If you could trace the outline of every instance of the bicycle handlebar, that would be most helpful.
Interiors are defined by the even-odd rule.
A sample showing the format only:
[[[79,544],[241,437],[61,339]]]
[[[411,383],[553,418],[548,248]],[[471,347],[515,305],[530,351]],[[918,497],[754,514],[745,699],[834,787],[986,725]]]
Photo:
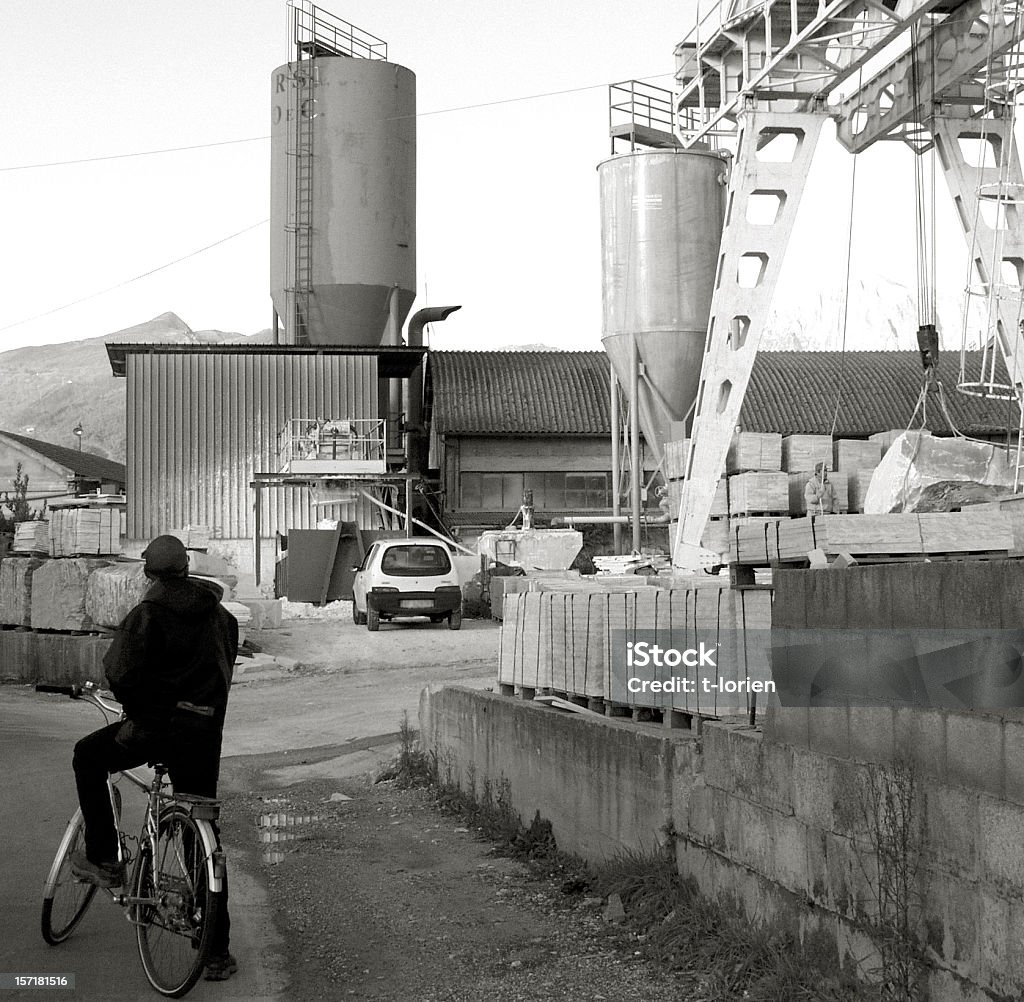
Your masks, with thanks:
[[[111,694],[107,693],[107,699],[100,695],[102,691],[95,683],[90,681],[82,685],[61,686],[44,683],[37,683],[34,690],[38,692],[66,695],[73,699],[86,701],[96,706],[105,713],[117,714],[121,712],[120,705],[111,698]]]

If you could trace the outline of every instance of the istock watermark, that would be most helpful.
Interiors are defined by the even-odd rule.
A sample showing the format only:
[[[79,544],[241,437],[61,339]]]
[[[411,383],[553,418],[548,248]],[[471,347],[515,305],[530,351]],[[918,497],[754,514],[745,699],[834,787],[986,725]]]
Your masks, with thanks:
[[[680,629],[610,631],[608,700],[628,705],[673,709],[717,715],[741,712],[773,695],[782,706],[896,706],[986,710],[1024,707],[1024,630],[972,629],[795,629],[704,630]]]
[[[612,631],[610,652],[610,691],[607,697],[613,702],[660,708],[672,707],[712,713],[740,711],[746,708],[750,695],[774,693],[775,685],[770,676],[767,658],[749,660],[741,631],[725,631],[707,639],[670,630],[660,631]]]

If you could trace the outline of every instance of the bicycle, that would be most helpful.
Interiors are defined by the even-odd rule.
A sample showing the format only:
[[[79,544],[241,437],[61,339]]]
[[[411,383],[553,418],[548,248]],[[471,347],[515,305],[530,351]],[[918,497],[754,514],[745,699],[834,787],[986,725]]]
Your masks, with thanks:
[[[131,875],[126,888],[106,888],[112,900],[125,909],[128,920],[134,927],[141,962],[150,985],[163,996],[182,998],[197,982],[205,966],[219,910],[226,871],[225,858],[213,823],[219,817],[219,800],[170,791],[165,765],[151,762],[155,774],[151,783],[131,769],[108,777],[108,788],[118,833],[118,860]],[[64,943],[81,921],[99,888],[72,875],[70,859],[73,852],[84,847],[84,826],[80,807],[67,825],[45,883],[41,921],[42,936],[49,945]],[[121,778],[145,793],[147,800],[141,833],[136,837],[126,835],[121,826]],[[91,682],[81,686],[36,685],[36,691],[63,694],[95,705],[109,722],[109,714],[121,715],[119,705],[101,696],[98,687]],[[132,853],[129,843],[136,843],[137,851]]]

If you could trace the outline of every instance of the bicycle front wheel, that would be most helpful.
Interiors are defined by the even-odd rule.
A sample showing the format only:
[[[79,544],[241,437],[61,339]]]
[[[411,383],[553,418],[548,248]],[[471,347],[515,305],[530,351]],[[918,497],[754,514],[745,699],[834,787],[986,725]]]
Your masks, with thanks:
[[[181,807],[171,806],[160,812],[156,850],[144,843],[137,859],[132,882],[132,896],[144,899],[135,909],[137,941],[142,965],[152,987],[163,995],[177,998],[187,993],[199,979],[206,962],[220,901],[210,888],[207,844],[196,821]]]
[[[80,921],[92,901],[97,889],[95,885],[78,881],[72,873],[70,858],[72,853],[84,847],[84,823],[79,809],[69,822],[59,846],[45,884],[41,920],[41,930],[44,940],[51,945],[56,945],[67,939]]]

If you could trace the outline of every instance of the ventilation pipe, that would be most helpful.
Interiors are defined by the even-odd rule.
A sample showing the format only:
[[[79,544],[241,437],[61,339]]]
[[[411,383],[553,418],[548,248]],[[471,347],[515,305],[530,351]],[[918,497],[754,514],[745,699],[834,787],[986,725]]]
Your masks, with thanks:
[[[423,388],[423,367],[421,363],[411,374],[406,384],[407,397],[405,404],[406,426],[407,470],[411,473],[422,473],[426,470],[428,445],[425,433],[422,402]],[[407,333],[407,344],[411,347],[423,347],[423,331],[426,324],[444,321],[454,312],[462,308],[460,304],[450,306],[428,307],[418,310],[409,321]]]

